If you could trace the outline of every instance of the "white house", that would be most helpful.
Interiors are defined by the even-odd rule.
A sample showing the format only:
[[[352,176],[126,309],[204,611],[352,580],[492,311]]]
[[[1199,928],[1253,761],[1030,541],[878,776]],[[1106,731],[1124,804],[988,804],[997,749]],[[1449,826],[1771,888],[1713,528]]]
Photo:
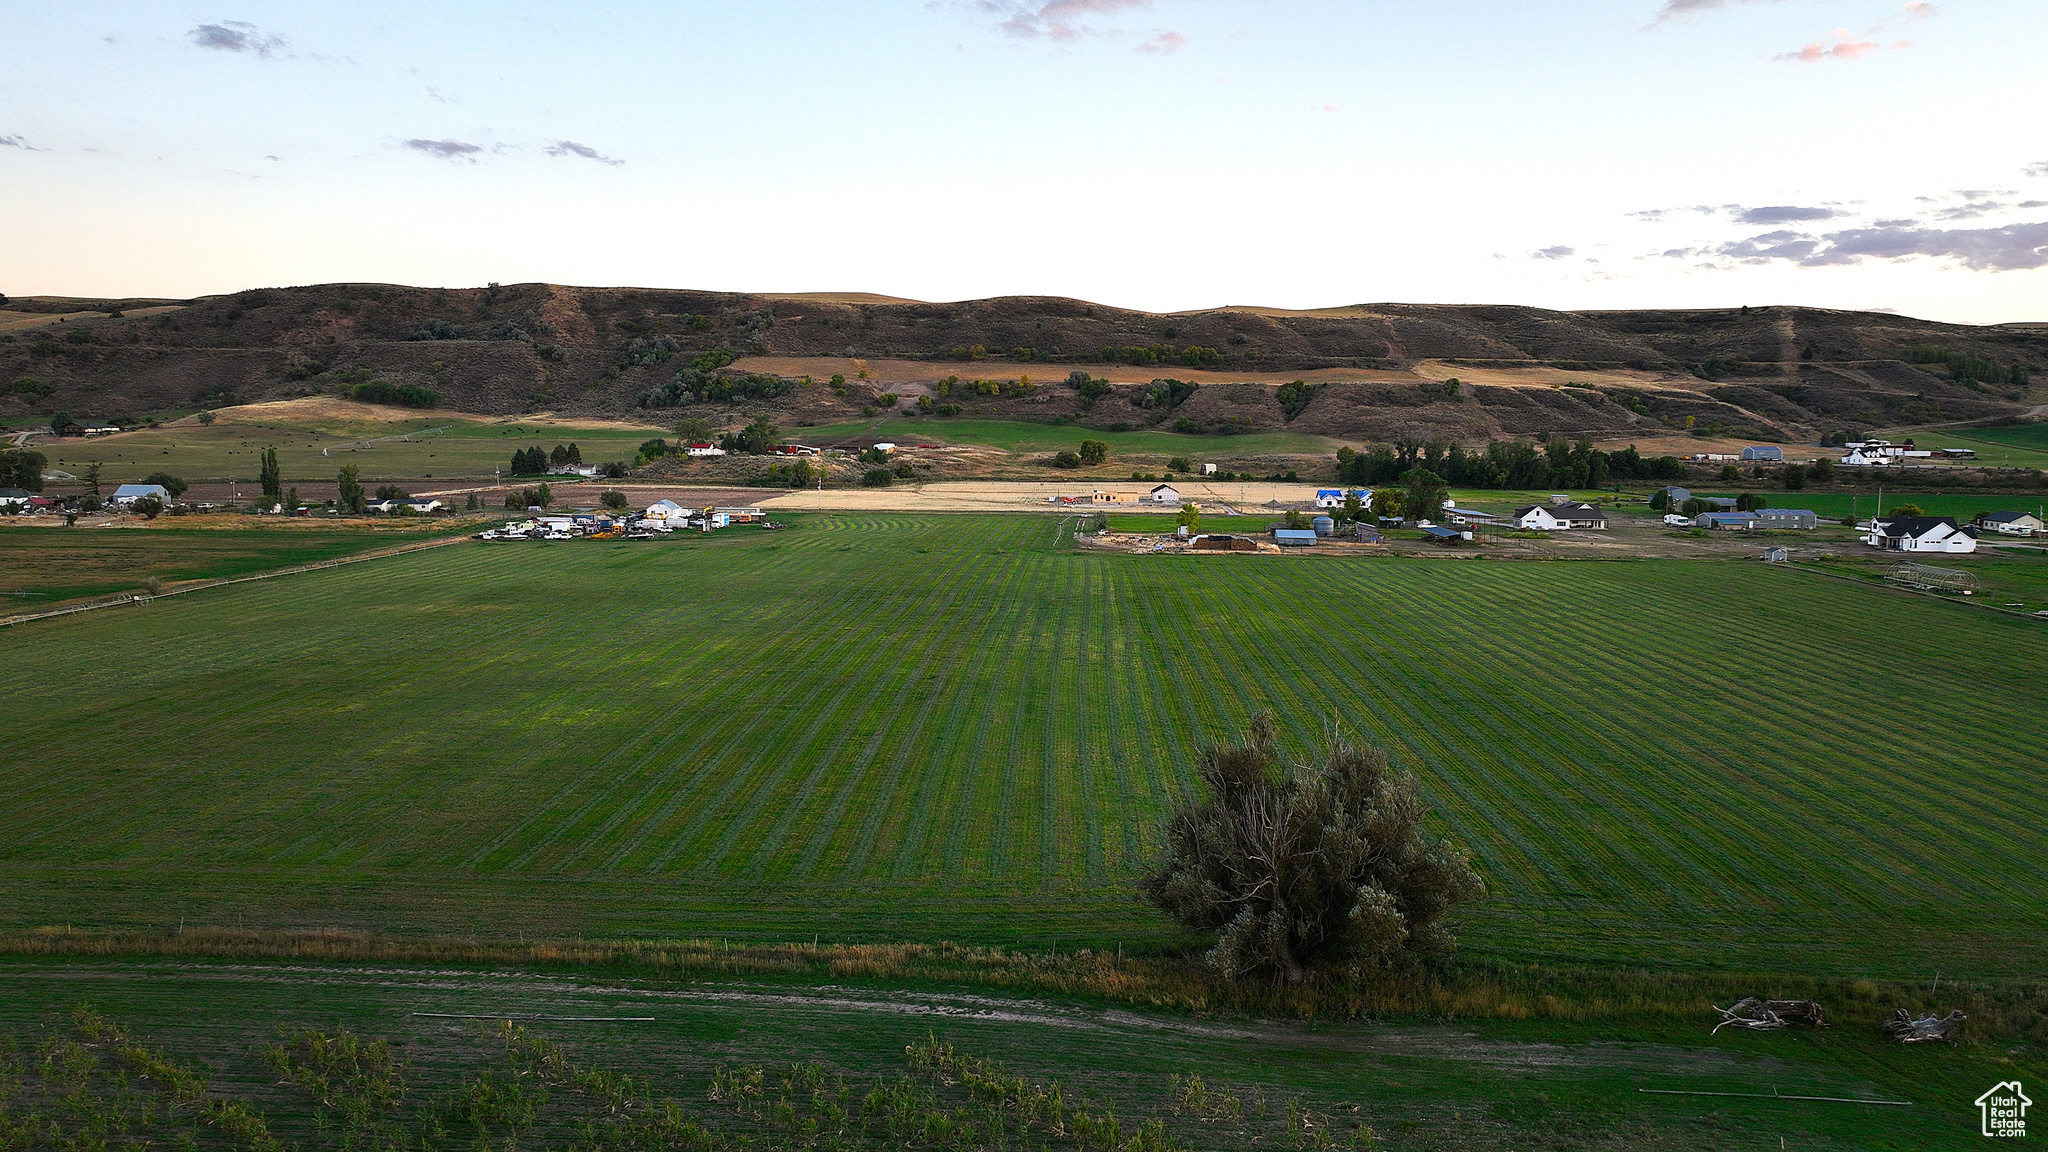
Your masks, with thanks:
[[[1345,507],[1347,498],[1355,494],[1359,499],[1361,506],[1369,507],[1373,495],[1370,489],[1355,488],[1351,489],[1319,489],[1316,494],[1315,507],[1323,509],[1336,509]]]
[[[2032,536],[2048,529],[2048,524],[2037,516],[2014,510],[1980,514],[1976,519],[1977,525],[2004,535],[2021,536]]]
[[[1520,529],[1544,531],[1580,529],[1605,530],[1608,526],[1606,514],[1596,506],[1582,502],[1526,506],[1514,511],[1514,523]]]
[[[1960,527],[1953,517],[1933,517],[1921,516],[1871,520],[1865,529],[1864,543],[1887,550],[1920,553],[1971,553],[1977,549],[1977,539],[1970,529]]]
[[[1865,448],[1857,448],[1840,458],[1839,463],[1844,466],[1856,467],[1889,465],[1892,461],[1888,454]]]
[[[170,503],[170,495],[164,486],[153,484],[123,484],[118,487],[111,498],[111,502],[117,506],[125,507],[140,499],[147,497],[154,497],[166,503]]]
[[[670,520],[683,521],[689,518],[690,513],[675,501],[664,498],[653,503],[645,510],[644,517],[651,520]]]
[[[419,513],[428,513],[439,510],[445,506],[438,499],[423,497],[413,497],[404,501],[405,505],[413,511]]]
[[[1152,503],[1166,505],[1179,505],[1182,501],[1182,496],[1175,488],[1167,484],[1160,484],[1151,489],[1146,499]]]
[[[710,443],[692,443],[685,446],[685,456],[696,458],[705,457],[720,457],[726,455],[726,451]]]

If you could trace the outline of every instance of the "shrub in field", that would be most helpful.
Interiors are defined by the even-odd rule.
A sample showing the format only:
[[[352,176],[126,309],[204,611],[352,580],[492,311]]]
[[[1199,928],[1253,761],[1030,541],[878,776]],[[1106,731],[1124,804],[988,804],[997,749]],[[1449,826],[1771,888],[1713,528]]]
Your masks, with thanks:
[[[614,512],[623,512],[628,505],[628,499],[625,493],[617,490],[609,490],[602,493],[600,497],[600,503],[607,509]]]
[[[1078,453],[1079,458],[1082,463],[1091,466],[1099,465],[1105,462],[1109,455],[1109,446],[1104,442],[1092,439],[1084,439],[1081,443]]]
[[[863,487],[889,487],[893,481],[892,473],[886,468],[873,468],[864,474],[861,482]]]
[[[1208,799],[1184,801],[1170,816],[1165,831],[1166,853],[1139,882],[1144,896],[1186,926],[1218,933],[1207,961],[1226,980],[1265,979],[1295,985],[1319,973],[1358,973],[1395,966],[1413,954],[1446,950],[1454,943],[1443,921],[1458,904],[1483,896],[1485,888],[1463,848],[1424,837],[1425,810],[1413,778],[1395,771],[1384,751],[1333,735],[1321,763],[1283,763],[1271,714],[1260,715],[1243,743],[1204,748],[1197,769]]]
[[[145,496],[134,500],[129,505],[130,510],[152,520],[162,513],[164,509],[164,503],[160,498],[153,496]]]
[[[1055,454],[1051,461],[1054,467],[1065,469],[1075,469],[1081,466],[1082,461],[1080,455],[1071,450],[1063,450]]]

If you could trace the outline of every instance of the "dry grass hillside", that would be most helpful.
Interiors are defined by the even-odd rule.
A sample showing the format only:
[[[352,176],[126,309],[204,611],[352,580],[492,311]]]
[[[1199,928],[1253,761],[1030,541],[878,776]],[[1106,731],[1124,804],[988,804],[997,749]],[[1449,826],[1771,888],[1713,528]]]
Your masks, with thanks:
[[[1688,429],[1741,438],[1798,442],[1824,433],[2015,417],[2043,398],[2040,383],[2013,383],[2015,365],[2037,382],[2048,378],[2048,327],[1958,327],[1891,315],[1786,307],[1701,311],[1558,312],[1511,306],[1361,305],[1306,311],[1237,306],[1163,315],[1043,296],[934,304],[859,293],[750,294],[529,284],[467,289],[338,284],[258,290],[186,301],[17,298],[0,307],[0,423],[57,413],[107,419],[339,393],[369,378],[433,391],[444,407],[492,415],[545,411],[666,423],[691,415],[729,424],[767,413],[788,426],[846,421],[887,402],[882,393],[956,414],[1204,432],[1280,429],[1358,440],[1439,435],[1470,439],[1549,432],[1634,437]],[[1065,384],[1075,369],[1109,383],[1082,392]],[[678,393],[673,382],[696,362],[699,391]]]

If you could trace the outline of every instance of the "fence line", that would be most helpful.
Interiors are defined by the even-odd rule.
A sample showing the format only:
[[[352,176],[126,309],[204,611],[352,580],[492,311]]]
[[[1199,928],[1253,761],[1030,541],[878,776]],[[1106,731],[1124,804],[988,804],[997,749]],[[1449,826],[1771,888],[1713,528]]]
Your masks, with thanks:
[[[104,608],[150,603],[157,599],[236,584],[337,567],[348,564],[383,558],[466,541],[469,536],[461,535],[402,545],[334,559],[309,563],[250,575],[198,582],[153,594],[126,594],[37,613],[20,614],[0,619],[0,628],[8,626]]]

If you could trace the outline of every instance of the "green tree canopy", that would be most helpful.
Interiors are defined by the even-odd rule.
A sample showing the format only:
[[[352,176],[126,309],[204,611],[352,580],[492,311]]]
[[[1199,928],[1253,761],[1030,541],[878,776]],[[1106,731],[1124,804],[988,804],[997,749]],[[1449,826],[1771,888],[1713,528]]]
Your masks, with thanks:
[[[1396,771],[1384,751],[1332,734],[1321,759],[1300,764],[1282,760],[1273,716],[1261,714],[1241,743],[1211,745],[1200,752],[1196,768],[1204,798],[1186,797],[1166,821],[1164,854],[1139,882],[1144,896],[1190,929],[1216,933],[1207,960],[1227,980],[1262,978],[1293,985],[1319,974],[1356,973],[1395,967],[1416,954],[1448,950],[1455,945],[1445,921],[1454,908],[1486,893],[1465,849],[1425,835],[1426,810],[1414,778]]]

